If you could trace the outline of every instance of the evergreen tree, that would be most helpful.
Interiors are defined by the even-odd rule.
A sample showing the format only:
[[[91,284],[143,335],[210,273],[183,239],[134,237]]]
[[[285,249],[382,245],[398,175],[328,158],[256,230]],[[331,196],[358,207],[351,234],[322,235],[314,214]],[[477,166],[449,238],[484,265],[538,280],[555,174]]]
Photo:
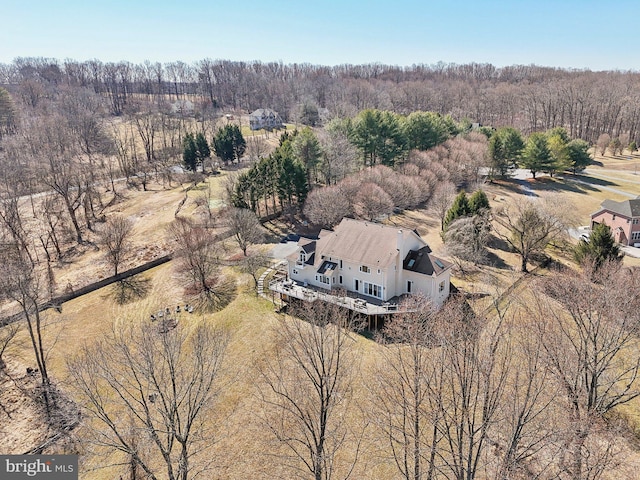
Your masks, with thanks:
[[[638,148],[637,149],[637,144],[635,141],[631,141],[628,146],[629,151],[633,154]]]
[[[553,173],[563,171],[571,168],[571,160],[568,146],[569,142],[569,137],[567,131],[563,128],[559,127],[551,130],[547,133],[547,143],[552,159],[552,163],[549,168],[548,172],[553,176]]]
[[[293,139],[291,143],[292,149],[295,156],[305,167],[306,172],[307,184],[311,185],[313,180],[317,177],[317,167],[320,162],[322,154],[322,150],[319,142],[316,136],[310,128],[303,128]]]
[[[372,166],[378,163],[389,166],[393,166],[398,158],[406,152],[407,148],[406,139],[398,115],[391,112],[369,109],[361,112],[354,120],[351,138],[353,142],[361,151],[365,166]]]
[[[505,154],[504,146],[500,135],[496,133],[490,137],[488,144],[488,149],[491,165],[491,177],[493,177],[496,173],[501,176],[505,176],[507,174],[509,167],[509,163]]]
[[[576,171],[581,171],[591,163],[592,159],[588,151],[589,145],[586,141],[578,139],[570,141],[568,145],[568,153],[570,161],[570,167],[575,175]]]
[[[455,198],[452,205],[446,214],[444,221],[444,230],[446,230],[449,224],[450,224],[455,220],[462,217],[468,216],[471,212],[470,206],[465,192],[461,191]]]
[[[217,130],[212,142],[214,151],[217,156],[226,163],[231,162],[235,160],[239,160],[246,150],[246,142],[237,124],[227,124]]]
[[[553,167],[553,159],[547,143],[547,136],[541,133],[534,133],[529,136],[522,156],[521,167],[529,169],[534,179],[536,178],[536,173],[541,172],[550,171]]]
[[[490,209],[489,201],[487,196],[483,190],[479,189],[472,194],[468,201],[469,213],[472,215],[476,215]]]
[[[232,140],[234,155],[234,159],[239,160],[243,156],[246,150],[246,141],[238,125],[232,123],[231,127],[232,135]]]
[[[406,119],[404,123],[404,131],[407,141],[407,145],[409,149],[427,150],[444,142],[450,137],[449,127],[446,121],[438,113],[418,111],[410,114]]]
[[[602,222],[594,226],[587,242],[582,238],[574,250],[574,259],[581,265],[588,265],[597,271],[606,261],[621,261],[623,256],[619,246],[615,242],[610,227]]]
[[[313,127],[314,127],[320,123],[320,117],[318,107],[314,104],[309,103],[305,102],[301,107],[300,116],[300,123]]]
[[[506,127],[501,129],[497,133],[501,137],[503,146],[504,156],[510,167],[516,167],[520,160],[525,144],[519,131],[511,127]]]
[[[183,139],[183,162],[186,169],[192,171],[196,171],[196,168],[198,160],[197,148],[194,136],[192,133],[187,133]]]
[[[207,158],[209,158],[211,153],[209,145],[203,133],[202,132],[198,132],[195,137],[195,141],[196,153],[197,157],[200,162],[204,161]]]

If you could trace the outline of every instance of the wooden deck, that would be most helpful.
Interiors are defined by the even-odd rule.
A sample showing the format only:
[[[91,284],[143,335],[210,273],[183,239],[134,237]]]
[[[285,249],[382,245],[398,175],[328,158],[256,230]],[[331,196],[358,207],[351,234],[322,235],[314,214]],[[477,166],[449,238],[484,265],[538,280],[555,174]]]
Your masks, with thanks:
[[[402,308],[397,296],[386,302],[342,290],[325,290],[310,286],[305,286],[289,279],[282,280],[272,280],[269,285],[270,290],[280,294],[286,300],[284,297],[291,297],[306,301],[320,300],[338,305],[357,312],[367,315],[386,315],[408,310]]]

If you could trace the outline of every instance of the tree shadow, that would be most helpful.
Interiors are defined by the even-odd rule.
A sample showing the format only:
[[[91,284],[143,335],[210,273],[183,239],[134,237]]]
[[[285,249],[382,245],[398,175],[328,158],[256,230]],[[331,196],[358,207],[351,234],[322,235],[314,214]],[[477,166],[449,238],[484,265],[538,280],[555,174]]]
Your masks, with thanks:
[[[495,235],[491,234],[487,243],[487,246],[490,248],[507,252],[512,252],[511,246],[503,239]]]
[[[487,251],[484,259],[480,263],[481,265],[492,266],[499,269],[506,269],[510,267],[503,259],[491,251]]]
[[[150,290],[150,280],[143,277],[139,278],[131,277],[130,278],[124,279],[114,284],[112,294],[115,300],[120,306],[146,297]]]
[[[216,280],[208,291],[193,292],[193,287],[184,291],[193,298],[192,302],[197,309],[207,312],[216,312],[222,310],[232,302],[238,296],[236,278],[223,277]]]

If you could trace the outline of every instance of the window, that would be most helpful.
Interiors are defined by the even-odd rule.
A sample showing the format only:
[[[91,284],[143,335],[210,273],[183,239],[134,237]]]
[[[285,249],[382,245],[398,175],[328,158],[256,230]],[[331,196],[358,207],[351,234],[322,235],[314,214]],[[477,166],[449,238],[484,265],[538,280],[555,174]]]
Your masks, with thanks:
[[[635,225],[638,224],[638,219],[636,218],[634,218],[632,223]]]
[[[632,232],[631,240],[640,240],[640,231],[635,231],[637,232]]]
[[[363,293],[370,296],[378,298],[382,298],[382,292],[383,288],[379,285],[366,282],[364,282],[364,291]]]
[[[319,277],[319,281],[324,284],[329,285],[330,283],[330,278],[324,275],[320,275]],[[318,278],[317,276],[316,278]]]
[[[377,269],[377,273],[380,274],[381,272],[381,270],[379,269]]]
[[[339,260],[339,268],[341,269],[343,268],[343,264],[342,260]]]
[[[293,274],[297,275],[299,273],[298,270],[294,269],[292,270]]]
[[[363,265],[361,266],[360,267],[360,271],[364,273],[370,273],[370,268],[367,266]]]
[[[407,293],[411,293],[412,289],[412,281],[407,281]]]
[[[302,250],[299,254],[299,257],[298,262],[302,263],[306,262],[306,253],[303,251]]]
[[[443,280],[441,283],[440,281],[439,288],[439,292],[443,292],[445,288],[445,283]]]
[[[341,284],[343,283],[343,279],[341,275],[339,277],[339,283]]]
[[[616,215],[614,215],[616,214],[612,215],[612,220],[615,220],[616,219]]]

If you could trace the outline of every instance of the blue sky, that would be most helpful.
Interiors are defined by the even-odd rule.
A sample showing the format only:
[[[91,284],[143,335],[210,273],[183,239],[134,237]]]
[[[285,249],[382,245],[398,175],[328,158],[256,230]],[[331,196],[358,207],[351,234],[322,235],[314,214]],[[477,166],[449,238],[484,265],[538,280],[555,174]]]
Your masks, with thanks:
[[[530,64],[598,70],[640,70],[640,35],[634,22],[640,15],[640,3],[636,0],[614,0],[608,3],[590,0],[473,0],[399,0],[382,2],[378,0],[305,0],[299,1],[209,0],[157,1],[143,0],[105,0],[96,2],[84,0],[3,0],[0,9],[0,63],[10,62],[16,57],[32,56],[82,60],[97,58],[104,61],[194,61],[206,58],[219,59],[276,61],[330,65],[378,62],[395,65],[430,64],[442,61],[447,63],[486,62],[496,65]]]

